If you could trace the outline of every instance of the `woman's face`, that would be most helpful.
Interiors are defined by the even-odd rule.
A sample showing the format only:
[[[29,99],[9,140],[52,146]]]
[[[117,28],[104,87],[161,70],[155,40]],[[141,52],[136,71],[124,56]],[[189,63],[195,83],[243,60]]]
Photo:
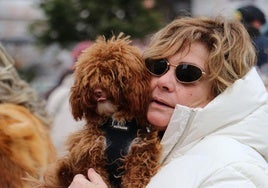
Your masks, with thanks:
[[[168,124],[173,113],[174,109],[177,104],[195,108],[196,107],[203,107],[207,105],[213,98],[211,90],[211,84],[204,75],[199,81],[189,84],[180,83],[176,79],[175,70],[175,66],[170,66],[168,71],[163,75],[159,77],[153,76],[151,80],[152,100],[149,106],[147,116],[148,121],[153,125],[160,130],[165,130]],[[193,64],[199,67],[206,72],[205,67],[205,63],[207,60],[209,53],[207,49],[202,43],[196,42],[191,45],[189,51],[178,52],[177,54],[168,58],[168,62],[173,65],[178,65],[182,63],[188,63]]]

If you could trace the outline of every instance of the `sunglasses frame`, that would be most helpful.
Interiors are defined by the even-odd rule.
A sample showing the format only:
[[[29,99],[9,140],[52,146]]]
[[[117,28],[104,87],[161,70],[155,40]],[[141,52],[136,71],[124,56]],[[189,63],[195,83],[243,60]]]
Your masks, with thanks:
[[[162,58],[164,59],[146,59],[145,61],[145,65],[147,61],[165,61],[166,65],[167,65],[165,70],[162,74],[158,75],[152,72],[147,67],[146,65],[146,68],[150,74],[155,75],[153,76],[159,77],[163,75],[168,72],[168,71],[170,68],[170,66],[175,67],[175,76],[177,81],[184,84],[189,84],[194,83],[198,81],[205,75],[206,75],[206,72],[202,70],[202,68],[194,64],[183,62],[177,65],[174,65],[169,62],[166,58]],[[176,71],[179,65],[180,66],[182,65],[190,65],[195,67],[199,69],[201,72],[202,73],[200,77],[196,80],[189,82],[187,82],[179,80],[176,74]]]

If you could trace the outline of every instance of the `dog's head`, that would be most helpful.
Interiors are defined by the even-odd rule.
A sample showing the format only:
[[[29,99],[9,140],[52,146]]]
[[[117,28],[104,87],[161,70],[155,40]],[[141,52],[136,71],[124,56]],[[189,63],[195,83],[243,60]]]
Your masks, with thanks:
[[[111,114],[116,110],[122,112],[130,117],[136,117],[145,118],[148,104],[150,97],[150,89],[149,82],[150,76],[146,70],[145,65],[140,52],[138,48],[130,45],[131,41],[121,33],[118,37],[114,36],[108,40],[103,37],[99,37],[94,44],[85,50],[80,56],[75,66],[74,78],[75,78],[74,84],[71,90],[70,102],[73,116],[76,120],[84,118],[89,121],[93,120],[102,116],[106,116]],[[108,109],[108,113],[102,113],[97,108],[99,103],[103,103],[107,101],[111,102],[113,107]]]

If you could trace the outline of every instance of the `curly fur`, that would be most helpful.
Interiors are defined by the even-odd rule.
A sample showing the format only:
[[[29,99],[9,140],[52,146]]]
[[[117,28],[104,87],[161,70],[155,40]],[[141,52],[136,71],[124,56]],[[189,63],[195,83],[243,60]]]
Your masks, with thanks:
[[[86,176],[89,167],[94,168],[103,178],[106,183],[112,187],[109,181],[108,173],[105,167],[106,162],[105,149],[107,148],[105,135],[99,127],[109,118],[105,115],[99,115],[96,110],[98,104],[94,98],[94,88],[101,88],[105,90],[108,98],[119,109],[111,116],[118,121],[128,121],[134,118],[137,120],[139,127],[136,138],[131,143],[127,155],[122,157],[123,164],[122,168],[123,172],[121,180],[121,188],[145,187],[152,176],[156,173],[159,166],[159,159],[161,148],[156,130],[146,131],[146,113],[148,104],[150,100],[150,89],[149,82],[150,76],[146,71],[142,57],[138,49],[130,45],[129,37],[125,37],[121,34],[117,37],[113,36],[111,39],[107,40],[103,37],[97,39],[95,44],[85,50],[79,58],[76,64],[74,73],[75,81],[71,91],[70,102],[73,115],[76,120],[81,119],[85,119],[87,123],[83,129],[71,135],[68,141],[68,154],[64,157],[59,159],[57,163],[49,169],[44,177],[44,181],[41,187],[52,188],[69,186],[75,174],[81,173]]]

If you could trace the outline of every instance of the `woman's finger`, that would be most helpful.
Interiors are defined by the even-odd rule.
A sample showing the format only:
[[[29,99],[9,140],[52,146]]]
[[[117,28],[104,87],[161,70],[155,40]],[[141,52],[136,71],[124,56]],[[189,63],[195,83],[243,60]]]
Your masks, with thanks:
[[[92,183],[91,183],[81,174],[77,174],[73,179],[72,183],[71,184],[68,188],[90,188],[92,187]]]
[[[98,188],[107,188],[107,186],[99,174],[92,168],[91,167],[88,171],[88,177],[90,181],[94,184],[98,186]]]

